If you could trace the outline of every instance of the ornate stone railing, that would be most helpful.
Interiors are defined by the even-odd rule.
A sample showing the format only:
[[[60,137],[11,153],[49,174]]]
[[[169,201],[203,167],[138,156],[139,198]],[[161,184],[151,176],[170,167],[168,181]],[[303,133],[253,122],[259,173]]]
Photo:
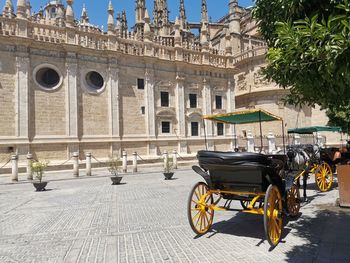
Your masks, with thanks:
[[[17,24],[16,20],[3,17],[0,17],[0,35],[7,36],[15,36],[17,31]]]
[[[150,56],[165,60],[175,61],[182,61],[193,64],[202,65],[208,65],[222,68],[233,67],[235,63],[238,63],[251,57],[262,55],[266,53],[266,47],[252,49],[235,56],[226,56],[224,50],[212,49],[206,48],[197,43],[196,44],[185,42],[181,43],[179,47],[175,47],[174,37],[154,36],[151,43],[144,40],[144,36],[136,35],[130,32],[119,32],[115,34],[108,34],[102,31],[98,28],[89,28],[82,26],[77,26],[73,28],[63,27],[56,26],[52,23],[43,20],[39,22],[26,20],[21,21],[0,16],[0,36],[16,36],[25,37],[37,41],[58,44],[62,44],[77,45],[86,48],[97,50],[113,51],[136,56]]]
[[[233,61],[234,65],[235,64],[239,63],[247,59],[259,56],[263,56],[266,55],[267,51],[267,47],[263,46],[265,47],[254,48],[256,49],[251,49],[247,51],[241,53],[234,56]]]

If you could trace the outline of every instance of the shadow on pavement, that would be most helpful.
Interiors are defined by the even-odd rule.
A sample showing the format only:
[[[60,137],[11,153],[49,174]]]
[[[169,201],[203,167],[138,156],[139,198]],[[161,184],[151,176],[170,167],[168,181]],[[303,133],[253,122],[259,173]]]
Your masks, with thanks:
[[[293,230],[293,234],[301,238],[305,241],[303,244],[293,246],[290,251],[286,252],[287,260],[289,262],[349,262],[350,256],[350,209],[343,209],[329,205],[328,207],[322,206],[317,206],[320,210],[316,213],[315,217],[303,216],[294,222],[290,222],[288,226]]]
[[[231,235],[238,236],[249,237],[261,240],[255,245],[260,247],[260,244],[264,242],[265,238],[264,225],[263,220],[264,220],[262,215],[258,215],[243,213],[238,213],[230,219],[225,221],[221,221],[213,224],[210,232],[208,238],[213,236],[218,233]],[[285,217],[283,223],[284,224],[282,232],[282,237],[281,242],[284,242],[284,240],[291,230],[290,228],[286,226],[288,222]]]

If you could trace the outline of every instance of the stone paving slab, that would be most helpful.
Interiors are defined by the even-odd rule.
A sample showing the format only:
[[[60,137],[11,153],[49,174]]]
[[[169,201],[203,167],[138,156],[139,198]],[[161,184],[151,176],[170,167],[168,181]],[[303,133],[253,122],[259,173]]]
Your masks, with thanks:
[[[268,243],[264,239],[263,216],[244,214],[233,211],[216,212],[212,231],[201,237],[197,237],[192,231],[187,220],[186,208],[188,195],[192,186],[201,178],[190,170],[176,171],[174,180],[166,181],[161,173],[127,175],[123,178],[122,185],[112,186],[109,178],[100,176],[87,179],[59,180],[49,182],[46,192],[36,192],[30,183],[0,185],[0,262],[128,262],[285,262],[349,262],[350,232],[350,210],[336,208],[335,203],[338,194],[337,187],[326,193],[320,193],[315,190],[315,185],[311,184],[308,191],[311,201],[301,208],[302,215],[294,220],[286,221],[282,242],[270,252]],[[240,203],[232,202],[234,208],[240,208]],[[65,178],[58,173],[57,178]]]

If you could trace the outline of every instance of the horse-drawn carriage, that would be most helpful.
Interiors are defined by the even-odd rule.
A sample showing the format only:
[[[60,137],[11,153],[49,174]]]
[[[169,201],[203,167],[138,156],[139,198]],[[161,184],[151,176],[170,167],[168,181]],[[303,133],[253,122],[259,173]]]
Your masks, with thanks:
[[[304,180],[304,197],[306,197],[306,180],[308,175],[312,173],[315,177],[315,182],[318,187],[320,191],[324,192],[329,190],[331,188],[333,180],[333,171],[332,167],[333,163],[333,157],[331,153],[333,149],[326,149],[322,148],[317,144],[310,145],[309,143],[305,145],[293,145],[288,147],[287,154],[289,158],[290,162],[289,167],[291,169],[297,170],[298,174],[295,176],[295,180],[298,180],[302,177]],[[297,128],[291,129],[287,129],[289,134],[293,133],[302,134],[312,134],[324,131],[331,132],[341,132],[341,127],[316,126],[311,127]]]
[[[193,188],[189,196],[188,203],[188,216],[189,222],[194,232],[198,234],[204,234],[208,232],[213,222],[214,211],[228,210],[227,203],[233,200],[239,200],[244,204],[242,212],[247,213],[263,215],[265,234],[269,243],[273,248],[280,242],[283,225],[283,215],[286,214],[296,216],[299,212],[300,207],[298,186],[294,184],[293,178],[289,178],[284,173],[286,161],[286,155],[265,155],[260,153],[199,151],[197,156],[199,162],[199,166],[193,166],[193,170],[203,177],[205,182],[198,182]],[[219,115],[206,116],[205,119],[234,124],[259,122],[261,132],[261,122],[268,121],[282,121],[282,130],[284,125],[282,119],[263,110],[236,112],[227,114]],[[218,206],[221,199],[227,200],[224,206]]]

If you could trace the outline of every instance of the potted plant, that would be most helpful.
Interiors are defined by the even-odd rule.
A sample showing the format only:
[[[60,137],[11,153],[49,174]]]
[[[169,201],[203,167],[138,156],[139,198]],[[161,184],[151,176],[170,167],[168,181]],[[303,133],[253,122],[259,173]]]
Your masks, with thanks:
[[[173,171],[173,167],[174,167],[172,158],[167,158],[164,164],[164,171],[163,173],[165,177],[165,180],[170,180],[172,177],[174,173]]]
[[[31,163],[31,167],[32,173],[35,173],[35,178],[37,179],[33,181],[33,184],[36,189],[36,191],[45,191],[45,187],[46,187],[48,182],[46,181],[42,181],[42,178],[45,170],[48,165],[48,162],[46,161],[32,161]]]
[[[109,159],[108,164],[108,170],[111,174],[110,178],[111,178],[112,182],[112,186],[113,185],[121,184],[120,183],[123,177],[119,175],[119,170],[121,165],[121,161],[120,161],[119,157],[113,157],[113,156]]]

